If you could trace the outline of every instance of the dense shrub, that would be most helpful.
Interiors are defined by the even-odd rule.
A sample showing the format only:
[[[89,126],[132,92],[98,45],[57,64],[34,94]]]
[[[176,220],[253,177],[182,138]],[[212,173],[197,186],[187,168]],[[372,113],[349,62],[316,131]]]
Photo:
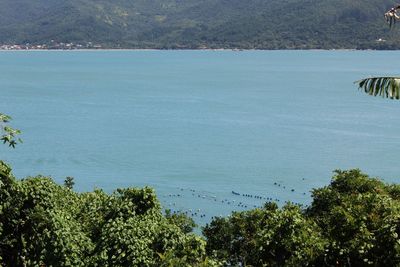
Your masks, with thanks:
[[[201,238],[183,231],[162,214],[161,207],[153,190],[149,188],[137,189],[133,188],[119,189],[113,194],[109,195],[100,190],[81,194],[74,192],[68,187],[58,185],[49,178],[40,176],[17,180],[12,176],[10,167],[0,161],[0,265],[5,266],[160,266],[167,258],[163,255],[172,255],[175,259],[180,261],[181,266],[195,266],[205,260],[205,241]]]
[[[323,253],[326,241],[322,238],[321,232],[313,221],[307,219],[302,213],[300,207],[291,204],[287,204],[281,209],[274,203],[267,203],[263,208],[242,212],[234,212],[230,218],[218,218],[213,221],[202,231],[207,238],[207,250],[209,254],[215,254],[220,260],[225,260],[231,264],[242,264],[254,266],[308,266],[317,261],[318,257]]]
[[[397,266],[400,262],[400,198],[398,194],[400,186],[396,185],[387,185],[377,179],[373,179],[357,170],[336,171],[330,185],[323,188],[313,190],[313,202],[306,212],[307,216],[311,218],[324,230],[323,234],[329,241],[326,251],[326,261],[331,264],[358,266],[367,264],[377,266]]]
[[[400,260],[400,185],[387,185],[377,179],[371,178],[357,170],[336,171],[330,185],[322,188],[313,190],[313,200],[310,206],[304,210],[290,203],[279,209],[276,204],[267,203],[264,208],[241,212],[234,212],[230,218],[217,218],[205,227],[203,232],[207,240],[207,253],[232,264],[248,264],[255,266],[400,266]]]

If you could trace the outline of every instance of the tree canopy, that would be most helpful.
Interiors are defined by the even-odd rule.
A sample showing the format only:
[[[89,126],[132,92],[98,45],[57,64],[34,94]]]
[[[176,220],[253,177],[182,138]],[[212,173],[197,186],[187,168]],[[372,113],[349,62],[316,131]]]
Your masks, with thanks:
[[[154,191],[150,188],[133,188],[119,189],[111,194],[107,194],[101,190],[85,193],[77,193],[67,187],[56,184],[51,178],[40,176],[26,178],[22,180],[18,180],[13,177],[10,166],[0,161],[0,266],[156,266],[167,265],[172,261],[179,261],[180,266],[200,266],[204,261],[213,262],[205,258],[205,240],[201,237],[187,231],[178,220],[171,220],[164,216]]]
[[[217,218],[205,227],[203,232],[207,240],[207,253],[232,264],[245,264],[253,266],[400,266],[400,186],[385,184],[376,178],[372,178],[358,170],[341,171],[337,170],[330,185],[312,191],[313,200],[310,206],[305,208],[288,203],[280,209],[275,203],[266,203],[264,207],[248,211],[234,213],[228,218]]]
[[[312,190],[313,202],[307,207],[287,203],[281,207],[274,203],[267,203],[261,208],[232,213],[230,217],[215,217],[203,230],[204,237],[192,233],[194,222],[184,215],[164,213],[154,191],[147,187],[118,189],[110,195],[98,189],[91,192],[77,193],[67,184],[63,186],[55,183],[51,178],[42,176],[30,177],[20,180],[15,178],[7,164],[0,162],[0,266],[233,266],[398,266],[400,262],[400,185],[388,185],[357,170],[336,171],[329,186]]]

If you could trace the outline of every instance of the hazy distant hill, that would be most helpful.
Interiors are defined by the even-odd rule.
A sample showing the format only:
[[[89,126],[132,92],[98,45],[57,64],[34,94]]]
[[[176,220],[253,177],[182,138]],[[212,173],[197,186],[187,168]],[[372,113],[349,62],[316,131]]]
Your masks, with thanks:
[[[111,0],[0,0],[0,43],[47,43],[53,40],[57,42],[98,43],[108,47],[177,48],[258,48],[273,49],[296,48],[379,48],[383,49],[400,48],[400,30],[390,31],[383,19],[383,13],[396,2],[385,0]],[[376,41],[381,39],[386,41]]]

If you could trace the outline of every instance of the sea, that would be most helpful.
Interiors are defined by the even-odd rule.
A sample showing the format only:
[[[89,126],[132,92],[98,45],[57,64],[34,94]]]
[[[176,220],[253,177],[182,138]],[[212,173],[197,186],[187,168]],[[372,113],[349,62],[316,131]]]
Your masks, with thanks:
[[[12,149],[4,145],[0,147],[0,158],[12,166],[14,175],[19,178],[40,175],[50,176],[61,185],[67,176],[74,177],[76,191],[84,192],[99,188],[111,194],[116,188],[149,186],[155,189],[164,209],[187,214],[201,225],[209,223],[214,216],[229,216],[232,211],[240,211],[262,206],[265,202],[273,201],[282,206],[288,201],[306,206],[312,202],[312,189],[329,185],[334,170],[358,168],[369,175],[380,178],[389,183],[400,182],[400,101],[372,97],[359,90],[356,81],[366,77],[400,74],[395,59],[400,57],[400,51],[187,51],[4,51],[0,52],[0,112],[12,116],[11,126],[22,130],[23,143]]]

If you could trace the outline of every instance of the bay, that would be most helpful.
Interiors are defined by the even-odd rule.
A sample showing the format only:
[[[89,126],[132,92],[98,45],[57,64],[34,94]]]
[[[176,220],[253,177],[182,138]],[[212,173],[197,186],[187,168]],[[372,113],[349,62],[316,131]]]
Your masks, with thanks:
[[[400,139],[399,102],[368,96],[358,90],[353,81],[369,76],[396,75],[399,71],[391,62],[400,55],[397,51],[22,51],[0,52],[0,112],[13,116],[12,125],[22,130],[24,142],[14,150],[1,147],[0,158],[11,164],[18,179],[39,174],[50,176],[61,184],[67,175],[74,177],[77,191],[88,191],[98,187],[110,192],[120,187],[150,186],[155,188],[164,208],[186,212],[202,224],[209,221],[212,216],[227,215],[233,210],[251,209],[269,200],[307,204],[311,201],[310,189],[329,184],[334,169],[359,168],[373,176],[378,176],[388,182],[399,182],[398,176],[400,169],[398,161]]]

